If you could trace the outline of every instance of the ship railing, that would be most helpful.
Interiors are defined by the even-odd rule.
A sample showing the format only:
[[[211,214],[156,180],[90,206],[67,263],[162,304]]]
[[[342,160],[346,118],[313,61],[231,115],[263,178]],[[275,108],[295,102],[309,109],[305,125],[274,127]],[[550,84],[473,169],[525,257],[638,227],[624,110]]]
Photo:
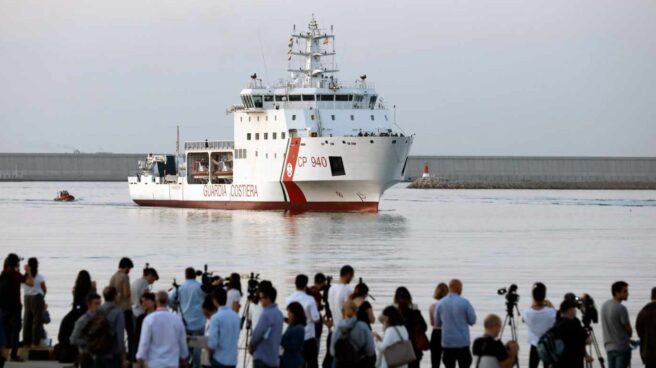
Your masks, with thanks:
[[[189,142],[185,142],[184,147],[186,151],[194,151],[217,150],[234,150],[234,141],[193,141]]]

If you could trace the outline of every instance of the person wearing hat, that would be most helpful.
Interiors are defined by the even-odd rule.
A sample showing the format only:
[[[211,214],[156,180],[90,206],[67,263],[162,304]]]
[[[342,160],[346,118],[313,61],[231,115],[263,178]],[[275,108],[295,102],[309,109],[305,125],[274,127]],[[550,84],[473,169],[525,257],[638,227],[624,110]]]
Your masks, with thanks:
[[[3,296],[0,299],[0,313],[3,317],[3,326],[5,334],[5,347],[10,350],[10,358],[14,361],[18,361],[22,360],[18,357],[19,337],[21,328],[21,316],[22,312],[21,295],[21,284],[24,283],[29,286],[33,286],[33,280],[28,276],[29,266],[26,266],[26,274],[20,273],[20,262],[22,259],[12,252],[5,258],[3,266],[3,270],[0,276],[0,294]]]

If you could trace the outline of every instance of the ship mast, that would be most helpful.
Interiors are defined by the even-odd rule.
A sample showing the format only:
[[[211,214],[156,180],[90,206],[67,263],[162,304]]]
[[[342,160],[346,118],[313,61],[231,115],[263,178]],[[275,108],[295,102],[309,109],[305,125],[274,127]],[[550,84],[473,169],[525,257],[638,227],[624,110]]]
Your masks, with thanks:
[[[322,31],[319,27],[313,14],[308,26],[308,31],[304,33],[293,33],[289,41],[289,61],[291,62],[293,55],[301,58],[301,65],[295,69],[291,67],[291,63],[288,71],[292,73],[292,79],[294,84],[298,84],[297,76],[302,76],[302,83],[299,87],[322,87],[323,82],[328,74],[332,74],[338,72],[335,66],[334,59],[335,52],[334,45],[334,38],[331,25],[331,34]],[[305,44],[297,50],[294,50],[294,44],[298,44],[300,39]],[[326,50],[328,45],[332,45],[332,50]],[[330,59],[324,63],[324,58]],[[332,76],[330,80],[335,80]]]

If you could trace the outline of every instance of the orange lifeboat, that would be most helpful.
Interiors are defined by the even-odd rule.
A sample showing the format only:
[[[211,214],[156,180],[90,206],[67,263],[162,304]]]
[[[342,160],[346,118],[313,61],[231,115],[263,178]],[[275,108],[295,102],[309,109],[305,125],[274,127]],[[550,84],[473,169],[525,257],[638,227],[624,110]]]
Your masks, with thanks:
[[[75,199],[75,197],[67,192],[66,190],[62,190],[64,191],[59,191],[57,197],[53,199],[55,200],[54,201],[68,202],[76,200]]]

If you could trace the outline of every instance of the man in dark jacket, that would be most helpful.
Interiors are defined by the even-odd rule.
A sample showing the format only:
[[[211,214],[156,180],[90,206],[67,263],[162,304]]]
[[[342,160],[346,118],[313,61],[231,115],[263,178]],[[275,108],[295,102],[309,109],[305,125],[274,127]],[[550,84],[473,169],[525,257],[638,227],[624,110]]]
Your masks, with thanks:
[[[587,353],[585,346],[591,343],[591,339],[581,322],[576,316],[576,302],[566,299],[561,303],[560,310],[560,318],[555,327],[555,331],[556,337],[562,340],[564,344],[564,351],[558,363],[553,366],[556,368],[584,368],[584,359],[591,362],[591,358]]]
[[[653,287],[651,293],[651,302],[646,305],[638,314],[636,322],[636,331],[641,341],[640,348],[641,357],[643,362],[647,368],[656,368],[656,287]]]

